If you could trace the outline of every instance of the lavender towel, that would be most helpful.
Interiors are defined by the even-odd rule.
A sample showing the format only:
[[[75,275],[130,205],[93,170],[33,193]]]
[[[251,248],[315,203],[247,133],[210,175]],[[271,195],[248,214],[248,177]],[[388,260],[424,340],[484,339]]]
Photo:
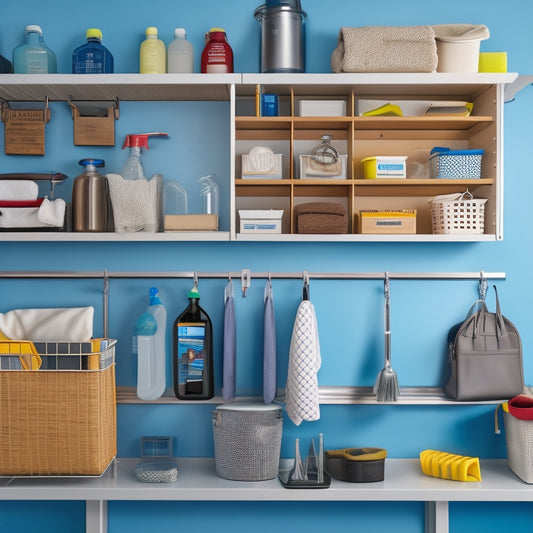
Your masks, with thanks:
[[[234,300],[231,288],[231,280],[228,285],[229,290],[226,290],[226,295],[224,317],[223,363],[223,400],[228,401],[234,399],[236,386],[235,382],[236,358],[236,325]]]
[[[276,335],[272,288],[270,280],[268,281],[265,290],[264,317],[263,361],[263,387],[264,403],[269,404],[274,400],[276,393]]]

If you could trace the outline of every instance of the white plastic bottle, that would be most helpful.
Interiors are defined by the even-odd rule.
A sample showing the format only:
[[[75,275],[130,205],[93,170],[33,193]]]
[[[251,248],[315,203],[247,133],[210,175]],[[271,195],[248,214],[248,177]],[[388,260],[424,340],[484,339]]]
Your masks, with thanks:
[[[174,31],[174,39],[170,44],[168,48],[167,59],[167,73],[193,73],[193,59],[194,57],[192,44],[186,39],[186,30],[183,28],[176,28]]]
[[[154,343],[153,381],[148,394],[150,397],[145,399],[157,399],[165,392],[166,384],[166,333],[167,313],[166,309],[159,299],[158,290],[155,286],[150,289],[150,298],[147,312],[153,315],[157,324],[157,330],[155,334]]]
[[[158,39],[158,31],[156,27],[148,27],[145,32],[146,38],[141,44],[140,49],[140,74],[157,74],[166,72],[166,48],[164,42]]]
[[[155,317],[150,313],[146,311],[136,321],[133,343],[133,350],[137,357],[137,396],[143,400],[148,400],[152,399],[155,380],[155,335],[157,331],[157,323]]]

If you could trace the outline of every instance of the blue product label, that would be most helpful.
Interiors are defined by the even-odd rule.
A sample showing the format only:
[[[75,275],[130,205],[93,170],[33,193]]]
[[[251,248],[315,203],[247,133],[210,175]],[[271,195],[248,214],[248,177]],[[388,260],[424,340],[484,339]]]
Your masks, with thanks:
[[[272,230],[276,228],[276,224],[274,223],[244,223],[242,228],[249,230]]]
[[[179,323],[177,328],[178,342],[178,358],[179,372],[178,374],[179,384],[186,384],[195,381],[202,381],[204,369],[204,357],[205,325],[202,323]]]
[[[398,171],[402,171],[403,169],[403,164],[389,163],[380,163],[377,168],[379,170]]]

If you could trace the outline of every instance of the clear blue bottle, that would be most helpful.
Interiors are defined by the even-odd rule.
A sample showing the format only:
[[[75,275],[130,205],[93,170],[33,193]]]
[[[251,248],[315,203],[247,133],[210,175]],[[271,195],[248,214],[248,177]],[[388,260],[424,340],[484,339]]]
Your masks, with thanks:
[[[57,60],[54,52],[45,45],[42,35],[42,30],[40,26],[36,25],[30,25],[25,27],[26,39],[25,43],[16,47],[13,52],[13,62],[14,72],[23,74],[28,73],[36,74],[51,73],[57,73]]]
[[[151,397],[155,382],[155,376],[156,372],[155,365],[155,338],[157,330],[157,323],[156,319],[152,313],[145,311],[138,319],[135,326],[134,340],[133,345],[134,357],[136,351],[137,359],[137,396],[141,399],[145,400],[154,399]]]
[[[89,28],[86,32],[86,36],[87,42],[74,50],[72,56],[72,73],[77,74],[101,74],[114,72],[114,62],[112,54],[106,47],[101,44],[102,38],[102,34],[100,30],[96,28]]]
[[[7,59],[1,55],[0,56],[0,74],[3,73],[12,73],[13,71],[12,63]]]

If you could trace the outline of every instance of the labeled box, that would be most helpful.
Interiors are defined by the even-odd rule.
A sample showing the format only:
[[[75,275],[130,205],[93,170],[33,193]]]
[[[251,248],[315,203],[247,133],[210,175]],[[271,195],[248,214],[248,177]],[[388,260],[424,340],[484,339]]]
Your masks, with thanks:
[[[282,222],[283,210],[239,210],[240,226],[240,233],[273,234],[280,234],[282,231]]]
[[[416,210],[410,209],[396,210],[398,211],[378,210],[360,211],[359,216],[359,233],[364,234],[416,234]]]

